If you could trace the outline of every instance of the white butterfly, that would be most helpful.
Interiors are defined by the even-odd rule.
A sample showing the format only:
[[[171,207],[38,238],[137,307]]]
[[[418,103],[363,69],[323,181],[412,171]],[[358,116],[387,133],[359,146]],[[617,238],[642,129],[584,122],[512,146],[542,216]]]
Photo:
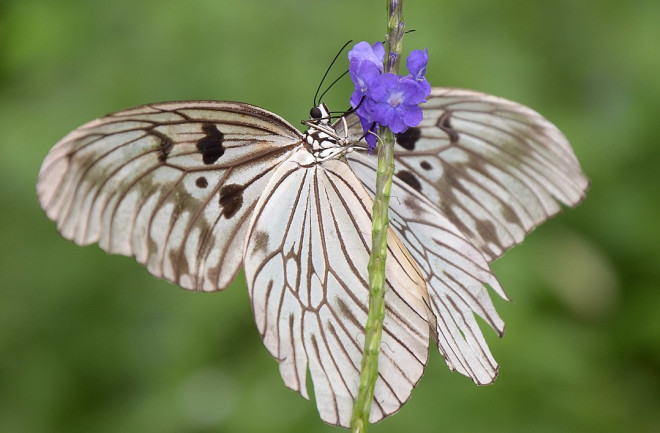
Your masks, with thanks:
[[[42,164],[37,187],[40,203],[63,236],[82,246],[97,242],[105,251],[134,257],[152,273],[190,290],[215,291],[228,287],[243,263],[257,327],[267,348],[278,361],[285,384],[307,398],[306,370],[311,372],[319,413],[326,422],[348,427],[357,391],[368,299],[367,266],[371,243],[371,209],[377,157],[367,154],[358,118],[351,114],[331,125],[322,105],[317,107],[304,135],[279,116],[251,105],[235,102],[193,101],[152,104],[111,114],[76,129],[55,145]],[[373,423],[401,408],[422,374],[427,360],[429,339],[433,337],[450,368],[470,377],[478,384],[492,383],[499,371],[475,320],[475,312],[502,336],[504,328],[484,285],[506,297],[488,265],[539,224],[561,210],[558,202],[573,206],[583,198],[588,184],[567,141],[557,128],[534,111],[512,102],[472,91],[436,88],[422,107],[425,115],[421,125],[398,136],[395,155],[396,171],[392,192],[388,246],[386,308],[378,378],[370,419]]]

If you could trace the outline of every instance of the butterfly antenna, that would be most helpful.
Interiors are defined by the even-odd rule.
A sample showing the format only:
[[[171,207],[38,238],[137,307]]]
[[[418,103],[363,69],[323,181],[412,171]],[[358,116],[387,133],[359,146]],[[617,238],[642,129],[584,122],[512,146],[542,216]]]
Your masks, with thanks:
[[[328,87],[321,95],[319,98],[319,102],[322,101],[324,96],[334,85],[335,84],[346,75],[348,74],[349,70],[347,70],[344,72],[331,83]]]
[[[313,106],[317,106],[317,97],[320,90],[330,70],[338,58],[339,56],[348,45],[354,41],[350,40],[349,41],[345,43],[337,53],[327,69],[321,80],[314,96]]]

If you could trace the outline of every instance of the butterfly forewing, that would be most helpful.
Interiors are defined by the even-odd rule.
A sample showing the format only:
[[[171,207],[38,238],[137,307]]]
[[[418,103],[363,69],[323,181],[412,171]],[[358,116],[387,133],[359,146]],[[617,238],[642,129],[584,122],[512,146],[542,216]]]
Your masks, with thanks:
[[[524,235],[559,211],[559,203],[572,206],[582,200],[588,183],[567,140],[555,126],[533,110],[513,102],[478,92],[456,89],[434,88],[422,107],[425,117],[420,125],[399,135],[395,147],[396,176],[433,203],[491,261],[502,255],[507,249],[523,240]],[[363,135],[357,116],[351,115],[349,119],[349,134],[356,139]]]
[[[47,156],[41,168],[37,188],[40,202],[49,217],[56,221],[61,235],[81,245],[97,242],[108,252],[134,256],[154,274],[190,289],[211,291],[225,288],[233,279],[241,265],[245,236],[251,212],[273,169],[290,154],[292,148],[300,142],[301,134],[286,121],[265,110],[246,104],[231,102],[195,101],[153,104],[115,113],[89,123],[75,130],[57,143]]]
[[[306,370],[310,370],[319,412],[326,422],[348,427],[359,384],[359,374],[368,304],[367,264],[371,247],[371,199],[345,162],[336,159],[314,164],[310,153],[301,148],[277,169],[257,205],[248,236],[245,257],[245,271],[257,326],[269,351],[280,363],[280,371],[287,386],[308,396],[305,384]],[[386,306],[378,374],[370,421],[374,422],[395,411],[406,401],[422,373],[427,359],[429,335],[429,299],[419,268],[391,230],[388,245]]]

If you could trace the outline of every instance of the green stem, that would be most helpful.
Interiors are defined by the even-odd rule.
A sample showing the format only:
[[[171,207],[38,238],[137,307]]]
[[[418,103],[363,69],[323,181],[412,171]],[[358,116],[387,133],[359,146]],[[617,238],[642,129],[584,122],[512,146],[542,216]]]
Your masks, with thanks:
[[[394,134],[386,127],[380,127],[376,189],[373,206],[372,249],[368,266],[370,290],[368,316],[365,328],[365,342],[361,366],[360,385],[351,420],[351,432],[356,433],[366,433],[371,406],[373,401],[375,384],[378,377],[378,360],[385,309],[384,295],[385,291],[385,267],[387,251],[387,236],[389,223],[388,212],[394,165]],[[385,47],[384,73],[392,72],[398,74],[400,57],[402,49],[402,39],[405,32],[402,17],[402,0],[387,0],[388,23]]]

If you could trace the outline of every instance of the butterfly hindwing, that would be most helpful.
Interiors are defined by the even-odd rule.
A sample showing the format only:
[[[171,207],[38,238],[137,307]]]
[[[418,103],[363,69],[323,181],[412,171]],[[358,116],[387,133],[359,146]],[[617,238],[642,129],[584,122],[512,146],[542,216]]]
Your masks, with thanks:
[[[478,384],[487,384],[493,382],[497,376],[498,366],[490,352],[475,318],[476,313],[501,335],[504,333],[504,324],[498,315],[484,285],[487,284],[502,296],[506,296],[484,257],[449,219],[439,213],[435,207],[400,179],[394,178],[391,191],[390,210],[390,224],[421,269],[430,296],[431,308],[435,321],[438,347],[450,368],[470,377]],[[375,162],[373,157],[358,153],[354,153],[349,156],[352,168],[370,193],[374,196],[375,174]]]
[[[259,201],[249,230],[245,256],[245,269],[249,292],[257,325],[266,346],[279,363],[282,376],[287,386],[308,396],[305,384],[306,370],[310,370],[319,412],[324,421],[348,427],[351,417],[353,402],[357,394],[368,302],[367,264],[371,247],[371,199],[345,162],[335,159],[316,164],[309,152],[301,148],[277,169]],[[395,411],[406,401],[422,373],[427,360],[429,335],[429,300],[419,269],[391,229],[388,243],[386,309],[379,362],[379,377],[376,386],[370,421],[374,422]]]
[[[245,234],[251,212],[273,169],[290,154],[292,148],[300,142],[301,134],[287,122],[270,112],[247,104],[215,101],[193,101],[152,104],[111,114],[82,126],[65,137],[50,151],[41,168],[37,189],[40,202],[49,217],[57,222],[59,231],[64,237],[82,245],[97,242],[107,252],[133,256],[152,273],[189,289],[210,291],[225,288],[233,279],[241,265]]]

